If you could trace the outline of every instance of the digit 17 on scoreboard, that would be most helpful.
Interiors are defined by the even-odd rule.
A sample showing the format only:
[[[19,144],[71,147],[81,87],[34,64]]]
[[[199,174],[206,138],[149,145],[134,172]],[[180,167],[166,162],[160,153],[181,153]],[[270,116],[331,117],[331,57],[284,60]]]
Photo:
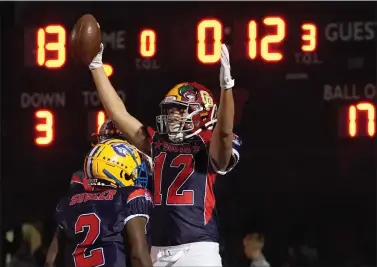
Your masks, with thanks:
[[[376,109],[374,103],[364,102],[360,102],[348,105],[340,110],[339,123],[339,134],[342,138],[345,136],[349,138],[366,137],[372,138],[376,136]],[[37,146],[46,147],[52,145],[55,139],[56,133],[55,129],[56,121],[56,117],[53,111],[46,109],[40,109],[34,112],[35,122],[34,133],[35,135],[34,142]],[[101,110],[94,113],[88,113],[88,125],[95,125],[94,130],[91,126],[88,134],[92,134],[94,131],[98,133],[102,125],[106,119],[106,115],[104,111]]]
[[[346,117],[347,119],[346,127],[347,129],[346,135],[351,138],[354,138],[360,136],[374,137],[376,133],[376,109],[374,103],[364,102],[357,102],[359,103],[349,105],[343,113],[344,115],[340,117]],[[344,120],[344,118],[339,119]]]

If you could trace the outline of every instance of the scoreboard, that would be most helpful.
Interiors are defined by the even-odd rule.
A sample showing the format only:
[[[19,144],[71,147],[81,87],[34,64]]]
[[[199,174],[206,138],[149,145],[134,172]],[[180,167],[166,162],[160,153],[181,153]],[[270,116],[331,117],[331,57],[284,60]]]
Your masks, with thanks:
[[[251,20],[244,26],[246,33],[246,40],[242,41],[247,43],[245,57],[254,61],[257,57],[268,62],[282,61],[284,55],[280,52],[271,52],[271,46],[279,44],[284,41],[286,34],[286,23],[283,17],[276,16],[268,16],[264,18],[261,27],[255,20]],[[65,27],[61,25],[49,25],[30,32],[35,35],[36,41],[31,44],[35,47],[30,47],[29,51],[37,51],[34,64],[48,68],[60,68],[65,65],[67,58],[67,31]],[[204,64],[218,63],[220,59],[220,46],[223,39],[223,27],[222,22],[216,19],[203,19],[196,24],[196,36],[195,40],[196,44],[195,50],[197,59]],[[155,30],[146,28],[140,31],[137,38],[138,46],[138,55],[144,58],[153,58],[157,52],[157,34]],[[317,28],[315,24],[311,23],[303,23],[300,28],[302,32],[301,36],[301,51],[308,52],[312,52],[316,50],[317,40]],[[271,28],[275,33],[266,34],[258,38],[257,33],[259,27]],[[227,27],[226,31],[230,31]],[[37,42],[37,47],[34,46]],[[209,36],[207,41],[207,34]]]
[[[58,25],[49,25],[34,31],[37,42],[28,42],[26,51],[30,51],[35,57],[35,67],[40,67],[53,72],[65,67],[67,60],[67,51],[66,42],[68,31],[65,27]],[[339,108],[338,126],[346,129],[339,128],[340,137],[375,136],[375,106],[371,101],[375,96],[376,92],[374,84],[364,88],[364,94],[368,99]],[[252,61],[258,58],[266,64],[277,64],[284,59],[284,54],[277,49],[273,53],[271,47],[284,41],[286,24],[281,17],[266,17],[263,22],[268,25],[275,27],[277,34],[268,34],[256,42],[256,23],[252,20],[248,25],[249,40],[246,45],[245,59]],[[219,20],[206,20],[199,22],[197,28],[196,49],[196,57],[198,64],[204,65],[218,63],[220,56],[219,44],[222,39],[221,32],[222,27]],[[137,68],[145,69],[158,68],[157,61],[152,61],[157,49],[156,32],[151,29],[145,29],[140,32],[138,43],[138,54],[139,58]],[[37,135],[34,142],[38,145],[48,145],[53,141],[54,133],[53,127],[55,118],[53,112],[43,109],[35,111],[35,118],[39,121],[36,127]],[[317,28],[315,24],[304,23],[301,27],[304,32],[301,37],[301,59],[295,58],[304,62],[306,58],[310,64],[316,61],[317,54],[306,54],[315,53],[317,44]],[[355,93],[355,88],[337,87],[331,89],[334,95],[339,94],[340,96]],[[95,120],[96,130],[103,123],[105,116],[102,110],[89,117]],[[111,77],[114,71],[112,63],[105,63],[105,72]],[[206,32],[213,30],[212,43],[206,42]],[[44,132],[46,137],[38,136]],[[57,41],[45,41],[53,38]],[[29,47],[37,43],[37,47]],[[22,102],[27,98],[21,98]],[[325,94],[327,93],[325,86]]]
[[[81,168],[82,160],[90,144],[88,137],[97,131],[106,118],[87,67],[74,64],[70,57],[68,38],[76,19],[87,12],[93,14],[101,25],[102,41],[105,46],[103,60],[107,75],[132,114],[146,124],[154,126],[159,104],[165,93],[174,85],[183,81],[196,81],[205,85],[219,95],[218,82],[220,43],[229,45],[233,77],[237,80],[234,92],[236,104],[236,129],[244,142],[243,162],[238,168],[246,171],[248,162],[253,162],[252,154],[272,155],[269,151],[287,151],[293,159],[307,154],[331,156],[333,172],[342,159],[339,155],[351,148],[354,157],[363,155],[369,163],[375,155],[372,146],[376,138],[376,38],[377,24],[373,3],[305,3],[278,3],[244,2],[235,4],[226,2],[158,3],[128,2],[94,3],[89,6],[83,3],[46,2],[40,3],[15,3],[16,18],[12,23],[12,33],[7,35],[7,83],[3,90],[4,113],[3,130],[4,144],[9,153],[9,161],[20,160],[24,162],[29,174],[42,177],[40,181],[35,179],[26,183],[34,186],[54,174],[59,177],[54,179],[61,185],[76,168]],[[22,177],[23,170],[9,167],[7,173]],[[328,166],[324,159],[320,159],[316,166]]]

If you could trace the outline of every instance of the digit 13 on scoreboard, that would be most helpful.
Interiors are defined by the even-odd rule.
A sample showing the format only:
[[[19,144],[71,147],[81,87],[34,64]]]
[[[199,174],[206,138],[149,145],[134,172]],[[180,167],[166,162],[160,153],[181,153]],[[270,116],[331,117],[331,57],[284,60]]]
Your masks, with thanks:
[[[282,43],[286,37],[286,22],[282,17],[272,16],[267,16],[262,21],[263,27],[270,29],[275,33],[259,36],[258,32],[258,24],[255,20],[251,20],[245,26],[248,42],[246,55],[249,59],[254,60],[259,56],[263,60],[267,62],[280,62],[283,58],[283,53],[278,51],[274,52],[271,51],[271,45]],[[38,66],[50,69],[57,69],[63,67],[66,62],[66,35],[67,35],[65,27],[58,25],[47,25],[46,27],[37,29],[37,53],[36,62]],[[220,46],[223,36],[223,26],[220,20],[214,19],[202,19],[196,27],[196,49],[197,59],[204,64],[211,64],[220,61]],[[139,55],[145,59],[150,59],[154,57],[158,51],[158,40],[157,31],[147,28],[140,31],[139,40]],[[301,50],[305,52],[312,52],[316,50],[317,46],[317,26],[312,23],[305,23],[301,25]],[[212,43],[206,37],[207,31],[212,31],[213,39]],[[54,37],[57,41],[50,41],[50,37]],[[207,50],[211,50],[211,53],[207,53]],[[208,49],[210,45],[212,49]]]
[[[55,139],[55,134],[56,117],[53,111],[45,109],[41,109],[34,112],[35,122],[35,128],[34,126],[35,134],[34,142],[37,146],[46,147],[52,145]],[[95,127],[94,131],[98,133],[102,125],[106,119],[106,115],[104,111],[97,111],[95,114],[95,118],[89,117],[95,120]]]

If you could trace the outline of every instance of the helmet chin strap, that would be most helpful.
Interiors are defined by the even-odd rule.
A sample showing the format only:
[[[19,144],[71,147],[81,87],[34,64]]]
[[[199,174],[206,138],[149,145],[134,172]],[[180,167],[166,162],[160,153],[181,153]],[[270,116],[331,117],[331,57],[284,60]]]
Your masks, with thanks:
[[[190,134],[185,136],[184,139],[188,139],[195,135],[199,134],[203,129],[213,130],[214,123],[215,125],[217,121],[216,115],[217,107],[215,104],[212,110],[211,116],[211,120],[203,125],[205,126],[201,128],[200,128],[194,132]]]
[[[181,132],[174,134],[168,134],[169,140],[175,143],[177,143],[182,142],[185,138],[184,139],[184,134]]]
[[[213,129],[213,125],[217,122],[217,119],[214,119],[210,121],[205,124],[204,127],[200,128],[194,132],[188,135],[184,136],[183,140],[184,139],[188,139],[195,135],[199,134],[199,133],[204,130],[202,129],[207,129],[211,130]]]
[[[106,183],[100,180],[101,179],[97,179],[93,178],[95,179],[88,179],[88,184],[95,187],[104,187],[117,188],[117,185],[110,183],[111,182]]]
[[[215,104],[212,110],[211,117],[212,118],[209,122],[205,123],[203,127],[200,128],[194,132],[190,134],[186,134],[182,131],[183,129],[179,132],[173,134],[169,133],[168,135],[169,139],[170,140],[175,143],[178,143],[190,138],[198,134],[205,129],[212,130],[217,121],[216,115],[217,107]],[[190,119],[195,115],[203,110],[202,106],[201,108],[191,113],[185,118],[186,120]],[[184,123],[183,122],[182,128],[184,127]]]

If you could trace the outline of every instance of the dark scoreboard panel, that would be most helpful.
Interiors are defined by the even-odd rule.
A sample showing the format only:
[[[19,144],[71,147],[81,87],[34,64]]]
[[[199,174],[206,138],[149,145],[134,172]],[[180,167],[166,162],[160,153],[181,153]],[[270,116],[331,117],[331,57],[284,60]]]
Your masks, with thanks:
[[[41,184],[54,173],[59,184],[67,178],[68,174],[81,166],[82,158],[89,146],[88,136],[96,131],[105,118],[88,69],[71,61],[68,40],[69,33],[77,18],[86,13],[95,14],[103,32],[102,38],[105,48],[103,61],[111,81],[131,112],[142,121],[154,127],[160,99],[174,84],[188,80],[197,81],[209,87],[218,95],[219,50],[221,41],[229,45],[233,75],[236,80],[235,94],[237,130],[244,141],[244,164],[238,169],[246,171],[248,162],[253,162],[255,155],[263,157],[277,156],[271,162],[288,157],[297,160],[303,157],[316,158],[309,168],[328,169],[331,175],[338,175],[338,165],[352,166],[353,159],[342,163],[344,152],[372,163],[375,155],[373,147],[376,134],[376,36],[377,24],[373,3],[278,3],[246,2],[234,4],[229,2],[155,3],[120,2],[108,3],[55,3],[15,3],[15,18],[12,25],[12,33],[6,37],[9,45],[8,84],[5,95],[4,141],[12,160],[22,160],[30,175],[40,175],[42,179],[27,181],[31,185]],[[14,175],[22,176],[24,171],[12,168]],[[357,171],[373,175],[363,167]]]

